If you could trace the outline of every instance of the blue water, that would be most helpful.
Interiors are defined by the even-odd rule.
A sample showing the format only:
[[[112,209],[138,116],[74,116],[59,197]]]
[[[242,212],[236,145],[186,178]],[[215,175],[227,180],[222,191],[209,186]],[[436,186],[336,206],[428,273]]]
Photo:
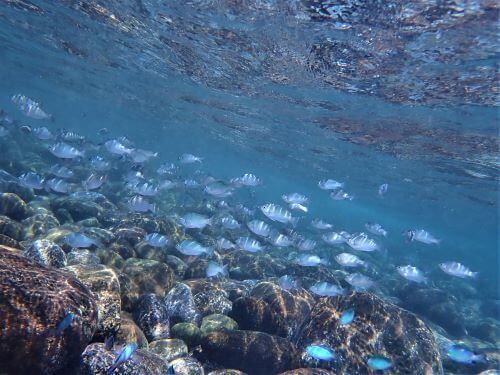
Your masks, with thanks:
[[[441,23],[430,16],[432,6],[423,1],[414,7],[423,14],[421,23],[402,20],[403,4],[391,1],[386,14],[374,5],[356,8],[358,2],[345,1],[346,13],[341,17],[321,17],[310,9],[317,1],[196,1],[167,3],[160,1],[58,2],[14,0],[0,3],[0,107],[24,124],[70,129],[94,139],[99,129],[106,126],[114,136],[126,135],[142,148],[160,152],[153,165],[175,160],[185,151],[204,157],[202,169],[224,181],[244,173],[255,173],[264,183],[244,198],[245,204],[255,206],[270,202],[280,203],[282,194],[297,191],[310,197],[309,213],[300,221],[297,231],[313,233],[308,224],[316,216],[334,224],[334,229],[360,233],[368,221],[381,223],[389,233],[381,253],[369,255],[379,268],[380,283],[397,276],[393,266],[410,263],[424,270],[437,285],[466,283],[477,291],[477,299],[460,296],[462,305],[487,303],[495,304],[498,299],[498,100],[495,75],[498,65],[494,7],[468,2],[453,7],[456,18],[443,11]],[[43,108],[55,117],[55,122],[31,120],[19,113],[9,97],[19,92],[42,103]],[[476,280],[452,279],[438,269],[439,262],[456,260],[481,273]],[[343,181],[355,200],[335,202],[316,183],[325,177]],[[402,230],[422,227],[443,241],[437,247],[405,242]],[[313,44],[326,44],[337,41],[329,58],[312,68]],[[381,183],[389,183],[389,191],[383,199],[376,191]]]

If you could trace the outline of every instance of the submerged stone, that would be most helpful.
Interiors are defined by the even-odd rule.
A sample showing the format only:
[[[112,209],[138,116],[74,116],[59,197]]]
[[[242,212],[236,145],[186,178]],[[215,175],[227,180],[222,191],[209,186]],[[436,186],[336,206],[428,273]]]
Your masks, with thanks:
[[[25,250],[23,254],[27,257],[33,259],[38,263],[45,266],[50,267],[58,268],[65,267],[67,262],[66,255],[62,249],[58,245],[51,241],[47,240],[36,240],[31,243]]]
[[[126,345],[126,344],[135,342],[139,348],[148,348],[148,342],[146,337],[142,331],[137,325],[134,321],[131,315],[123,311],[120,314],[121,321],[120,322],[120,327],[118,331],[115,336],[114,345],[116,347],[120,347]]]
[[[26,202],[16,194],[12,193],[0,193],[0,215],[4,215],[14,220],[20,221],[26,218],[32,214],[32,209],[28,206]]]
[[[50,230],[59,226],[60,224],[58,220],[53,215],[49,214],[36,214],[22,221],[23,229],[23,239],[31,239],[45,234]]]
[[[0,353],[1,371],[14,374],[52,374],[65,369],[76,360],[91,339],[97,326],[97,307],[92,294],[79,280],[60,271],[42,266],[36,262],[21,255],[20,251],[0,246],[0,317],[3,327],[0,331],[0,340],[2,347]],[[60,336],[55,336],[55,328],[71,312],[76,315],[68,328],[61,332]]]
[[[178,323],[173,325],[171,329],[171,337],[180,339],[184,342],[191,348],[199,344],[201,337],[201,330],[195,324],[191,323]]]
[[[149,293],[141,296],[134,311],[134,318],[137,324],[144,333],[148,341],[152,341],[161,339],[168,338],[170,333],[170,325],[166,309],[161,300],[155,294]]]
[[[23,238],[23,229],[21,224],[9,218],[10,217],[0,215],[0,233],[18,241],[21,241]]]
[[[237,322],[227,316],[220,314],[213,314],[207,316],[203,318],[200,328],[202,335],[206,335],[213,331],[222,330],[237,330],[238,326]]]
[[[176,375],[204,375],[204,370],[201,364],[195,358],[189,357],[184,357],[178,358],[170,362],[170,366],[173,366],[174,371]]]
[[[188,348],[186,344],[182,340],[173,338],[175,339],[163,339],[154,341],[150,343],[149,348],[150,351],[158,355],[167,363],[177,358],[184,357],[188,355]]]
[[[169,318],[172,324],[183,322],[193,323],[198,325],[201,319],[201,315],[197,309],[191,290],[186,284],[181,283],[177,283],[174,288],[171,289],[165,297],[164,304]]]
[[[197,308],[203,316],[214,314],[221,314],[225,315],[232,310],[232,303],[227,297],[227,293],[222,290],[213,289],[215,290],[211,290],[198,293],[194,296],[194,300]]]

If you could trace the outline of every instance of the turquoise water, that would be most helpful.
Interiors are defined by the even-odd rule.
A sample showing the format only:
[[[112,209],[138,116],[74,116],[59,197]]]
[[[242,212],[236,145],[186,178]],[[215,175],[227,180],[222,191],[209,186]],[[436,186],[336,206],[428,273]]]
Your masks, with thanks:
[[[271,202],[282,204],[281,194],[300,191],[310,198],[309,212],[301,215],[296,231],[307,236],[319,236],[308,223],[318,217],[349,233],[365,231],[365,222],[379,222],[390,234],[381,240],[383,251],[360,255],[377,266],[373,277],[387,299],[396,298],[390,292],[399,276],[394,266],[412,264],[423,270],[433,285],[457,297],[466,327],[484,318],[498,319],[498,120],[496,8],[481,3],[437,6],[418,2],[413,10],[423,18],[418,23],[404,17],[410,5],[392,1],[386,13],[373,4],[345,1],[338,17],[315,11],[320,1],[251,1],[247,2],[195,1],[164,4],[160,1],[66,1],[54,2],[14,0],[0,3],[0,107],[22,124],[75,131],[96,142],[98,130],[106,126],[112,137],[126,135],[138,147],[160,153],[149,165],[155,168],[164,162],[175,162],[183,152],[204,157],[201,169],[224,181],[251,172],[263,180],[263,185],[232,197],[252,208]],[[19,92],[41,103],[43,109],[54,116],[54,122],[23,117],[9,98]],[[344,182],[346,190],[354,195],[353,201],[334,201],[316,184],[327,177]],[[437,264],[455,260],[480,273],[477,279],[463,280],[442,273]],[[442,241],[434,246],[406,242],[402,230],[424,228]],[[390,185],[387,194],[381,199],[377,191],[382,182]],[[187,166],[180,173],[191,176],[195,169]],[[22,171],[8,171],[18,176]]]

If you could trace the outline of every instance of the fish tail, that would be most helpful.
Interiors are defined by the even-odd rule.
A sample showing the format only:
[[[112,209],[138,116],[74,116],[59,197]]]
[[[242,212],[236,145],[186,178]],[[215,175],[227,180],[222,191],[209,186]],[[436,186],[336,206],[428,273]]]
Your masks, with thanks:
[[[479,274],[479,272],[471,272],[471,277],[473,278],[477,278]]]

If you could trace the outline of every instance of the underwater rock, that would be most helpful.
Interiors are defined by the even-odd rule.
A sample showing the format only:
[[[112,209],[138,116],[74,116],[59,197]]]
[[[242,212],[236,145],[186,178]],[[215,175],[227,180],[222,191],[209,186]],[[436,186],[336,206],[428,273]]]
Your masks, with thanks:
[[[484,319],[474,319],[471,323],[467,325],[467,330],[469,334],[482,340],[484,340],[495,344],[500,342],[500,323],[498,320],[491,318],[486,318]]]
[[[206,291],[198,293],[194,296],[194,300],[197,308],[203,316],[214,314],[221,314],[225,315],[232,310],[232,303],[227,297],[227,293],[222,290],[213,289],[215,290]]]
[[[107,374],[134,375],[166,375],[168,368],[167,364],[159,356],[144,349],[137,349],[132,358],[126,361],[116,368],[112,373],[107,372],[113,364],[116,356],[115,352],[107,350],[104,344],[100,343],[93,343],[86,347],[81,356],[81,361],[80,374],[85,375]]]
[[[372,373],[366,362],[366,357],[377,355],[382,355],[390,358],[394,365],[393,370],[398,373],[424,374],[433,373],[440,373],[441,361],[437,344],[431,331],[421,320],[411,313],[368,293],[359,293],[355,292],[347,295],[319,299],[318,303],[312,308],[309,318],[301,329],[296,341],[299,348],[304,348],[312,343],[321,343],[335,349],[338,360],[328,362],[325,367],[334,370],[338,373]],[[342,312],[351,308],[355,310],[355,319],[351,324],[344,326],[339,324],[339,318]],[[313,365],[315,361],[311,359],[303,360],[309,365]]]
[[[67,211],[70,215],[73,221],[79,221],[90,218],[98,218],[100,214],[104,209],[98,204],[92,201],[79,199],[70,197],[62,197],[51,200],[51,207],[54,212],[63,209]]]
[[[173,270],[179,279],[183,279],[185,277],[185,273],[188,266],[187,265],[184,261],[177,257],[172,255],[166,255],[164,262]]]
[[[10,237],[3,234],[0,234],[0,245],[3,245],[9,247],[18,249],[22,249],[23,247],[18,241]]]
[[[25,201],[16,194],[12,193],[0,193],[0,215],[4,215],[14,220],[19,221],[24,219],[33,214],[32,209],[27,205]]]
[[[170,362],[170,366],[173,366],[174,371],[176,375],[204,375],[204,370],[201,364],[195,358],[189,357],[181,357],[174,360]]]
[[[152,260],[146,260],[134,258],[130,258],[125,261],[122,272],[128,276],[138,288],[139,294],[152,293],[162,296],[172,288],[175,280],[175,274],[166,264]]]
[[[186,284],[181,283],[177,283],[165,296],[163,303],[164,303],[168,316],[172,324],[183,322],[193,323],[198,325],[201,319],[201,316],[196,307],[191,290]]]
[[[198,345],[201,339],[201,330],[195,324],[191,323],[178,323],[173,325],[171,329],[171,337],[180,339],[184,342],[191,348]]]
[[[147,233],[144,229],[137,227],[129,227],[121,228],[114,229],[114,233],[115,237],[119,243],[126,243],[133,247],[142,241]]]
[[[22,232],[23,229],[21,224],[13,220],[6,216],[1,216],[0,214],[0,234],[2,234],[18,241],[22,240],[23,239]]]
[[[203,351],[203,355],[207,356],[209,360],[224,367],[233,368],[244,371],[250,375],[274,374],[298,367],[299,365],[299,355],[294,345],[284,338],[267,334],[262,332],[237,330],[231,331],[215,331],[203,337],[201,344]]]
[[[118,331],[115,335],[114,343],[115,347],[118,347],[134,342],[138,345],[139,348],[148,348],[148,342],[146,337],[140,328],[136,324],[133,319],[131,315],[126,312],[122,311],[121,314],[120,327]]]
[[[60,208],[61,209],[53,210],[54,215],[61,224],[73,223],[73,220],[70,213],[66,209]]]
[[[117,253],[108,249],[97,249],[95,253],[99,258],[100,259],[100,263],[117,269],[121,269],[123,267],[125,260]]]
[[[39,213],[32,216],[22,221],[23,229],[23,239],[31,239],[44,234],[50,230],[61,225],[58,220],[53,215],[49,214],[43,214]]]
[[[275,276],[281,276],[287,272],[287,268],[285,264],[278,259],[272,257],[268,254],[262,255],[258,255],[239,250],[224,254],[223,263],[229,265],[229,273],[231,278],[239,280],[252,279],[262,279]]]
[[[108,250],[114,252],[118,254],[125,260],[131,258],[136,257],[136,255],[133,246],[125,242],[113,242],[108,246]]]
[[[146,338],[150,341],[168,338],[170,333],[170,326],[169,321],[165,307],[160,299],[154,293],[149,293],[141,296],[135,308],[134,314],[134,318],[137,324],[145,334]]]
[[[23,256],[17,250],[0,246],[0,319],[3,327],[0,331],[0,361],[3,372],[15,374],[51,374],[64,369],[76,360],[93,336],[97,323],[97,307],[92,294],[79,280],[58,270],[44,267],[34,261]],[[63,331],[60,336],[56,336],[54,330],[69,312],[73,312],[75,317],[68,328]]]
[[[134,249],[136,254],[138,258],[157,261],[161,262],[165,262],[167,255],[164,249],[154,247],[145,242],[141,242],[136,245]]]
[[[76,222],[75,224],[82,227],[100,227],[101,225],[96,217],[92,217]]]
[[[453,297],[445,291],[435,288],[425,288],[419,289],[413,286],[409,286],[397,292],[398,297],[401,298],[404,307],[425,317],[444,328],[451,334],[458,337],[462,337],[466,335],[465,321],[457,306]]]
[[[163,339],[154,341],[149,344],[149,350],[159,356],[167,363],[175,359],[187,356],[188,354],[188,348],[186,344],[182,340],[178,339]]]
[[[87,249],[72,249],[67,255],[67,265],[96,265],[100,264],[100,258],[93,252]]]
[[[96,334],[99,337],[104,338],[117,332],[120,326],[120,313],[121,309],[120,286],[117,275],[114,270],[103,265],[99,265],[77,264],[79,265],[66,266],[63,270],[74,275],[91,290],[95,297],[98,309],[98,324]]]
[[[221,314],[213,314],[207,316],[203,318],[200,328],[201,332],[203,336],[208,334],[213,331],[222,330],[237,330],[238,326],[237,322],[229,317]]]
[[[31,243],[24,251],[23,255],[34,260],[39,264],[44,266],[58,268],[65,267],[67,263],[66,255],[60,246],[51,241],[47,240],[36,240]]]
[[[208,259],[200,257],[198,257],[189,263],[184,275],[185,280],[186,279],[201,279],[206,277],[206,271],[208,263]]]

